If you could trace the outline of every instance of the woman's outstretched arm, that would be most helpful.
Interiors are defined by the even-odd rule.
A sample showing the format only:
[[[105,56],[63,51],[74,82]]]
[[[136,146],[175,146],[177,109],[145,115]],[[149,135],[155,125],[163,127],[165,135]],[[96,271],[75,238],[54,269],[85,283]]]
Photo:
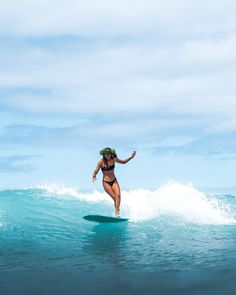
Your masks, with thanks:
[[[122,160],[117,157],[113,160],[116,160],[114,161],[121,164],[125,164],[133,158],[135,157],[136,153],[136,151],[133,151],[132,155],[126,159]]]

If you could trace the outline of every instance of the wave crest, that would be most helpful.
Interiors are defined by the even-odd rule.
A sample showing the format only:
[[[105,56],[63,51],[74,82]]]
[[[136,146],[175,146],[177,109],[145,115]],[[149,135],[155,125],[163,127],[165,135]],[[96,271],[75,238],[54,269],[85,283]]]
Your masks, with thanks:
[[[162,216],[175,217],[183,218],[185,221],[200,224],[231,224],[236,223],[236,221],[232,214],[230,206],[225,202],[213,197],[207,196],[192,186],[192,184],[183,184],[175,182],[168,182],[168,183],[155,190],[141,189],[126,191],[122,191],[121,194],[122,201],[121,209],[122,215],[129,217],[131,221],[135,221],[135,222],[152,220]],[[106,193],[97,191],[85,194],[74,188],[66,187],[62,185],[52,184],[54,185],[42,185],[37,187],[37,188],[46,190],[49,194],[56,195],[63,195],[79,199],[83,201],[92,202],[104,202],[112,205],[112,201]]]

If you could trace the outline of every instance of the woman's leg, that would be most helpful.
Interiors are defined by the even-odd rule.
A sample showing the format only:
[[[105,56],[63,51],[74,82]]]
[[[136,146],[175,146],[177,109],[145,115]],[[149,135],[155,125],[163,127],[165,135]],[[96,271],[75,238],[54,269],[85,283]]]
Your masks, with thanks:
[[[103,186],[105,191],[110,195],[114,202],[114,207],[115,205],[115,201],[116,199],[115,194],[112,188],[108,183],[104,182],[103,181]]]
[[[115,207],[116,215],[119,215],[120,213],[120,206],[121,198],[120,189],[119,185],[117,181],[115,181],[112,186],[113,191],[115,196]]]

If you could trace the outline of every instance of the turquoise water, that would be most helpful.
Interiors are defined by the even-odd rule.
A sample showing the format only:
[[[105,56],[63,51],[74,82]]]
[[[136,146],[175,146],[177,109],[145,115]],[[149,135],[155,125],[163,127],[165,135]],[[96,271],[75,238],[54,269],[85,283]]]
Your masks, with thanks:
[[[169,183],[156,190],[122,191],[122,216],[131,218],[128,223],[114,224],[98,224],[86,221],[82,217],[88,214],[114,214],[111,199],[104,193],[96,191],[89,193],[82,193],[75,189],[51,185],[25,190],[5,190],[0,192],[0,294],[157,294],[236,294],[236,198],[232,195],[207,195],[191,186],[177,183]]]

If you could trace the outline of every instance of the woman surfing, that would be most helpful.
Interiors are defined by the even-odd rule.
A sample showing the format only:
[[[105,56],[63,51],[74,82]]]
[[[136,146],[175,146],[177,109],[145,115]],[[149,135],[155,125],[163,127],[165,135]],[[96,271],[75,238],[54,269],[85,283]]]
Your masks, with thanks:
[[[94,169],[93,177],[93,181],[97,180],[96,179],[96,176],[100,169],[102,170],[103,174],[103,186],[105,191],[110,195],[114,202],[115,212],[115,216],[118,217],[120,216],[120,199],[121,201],[120,188],[118,182],[114,173],[115,165],[115,163],[125,164],[133,158],[135,157],[137,151],[133,151],[132,155],[128,158],[124,160],[119,159],[116,154],[115,150],[108,147],[107,147],[100,151],[100,155],[104,156],[103,157],[98,163],[95,170]]]

